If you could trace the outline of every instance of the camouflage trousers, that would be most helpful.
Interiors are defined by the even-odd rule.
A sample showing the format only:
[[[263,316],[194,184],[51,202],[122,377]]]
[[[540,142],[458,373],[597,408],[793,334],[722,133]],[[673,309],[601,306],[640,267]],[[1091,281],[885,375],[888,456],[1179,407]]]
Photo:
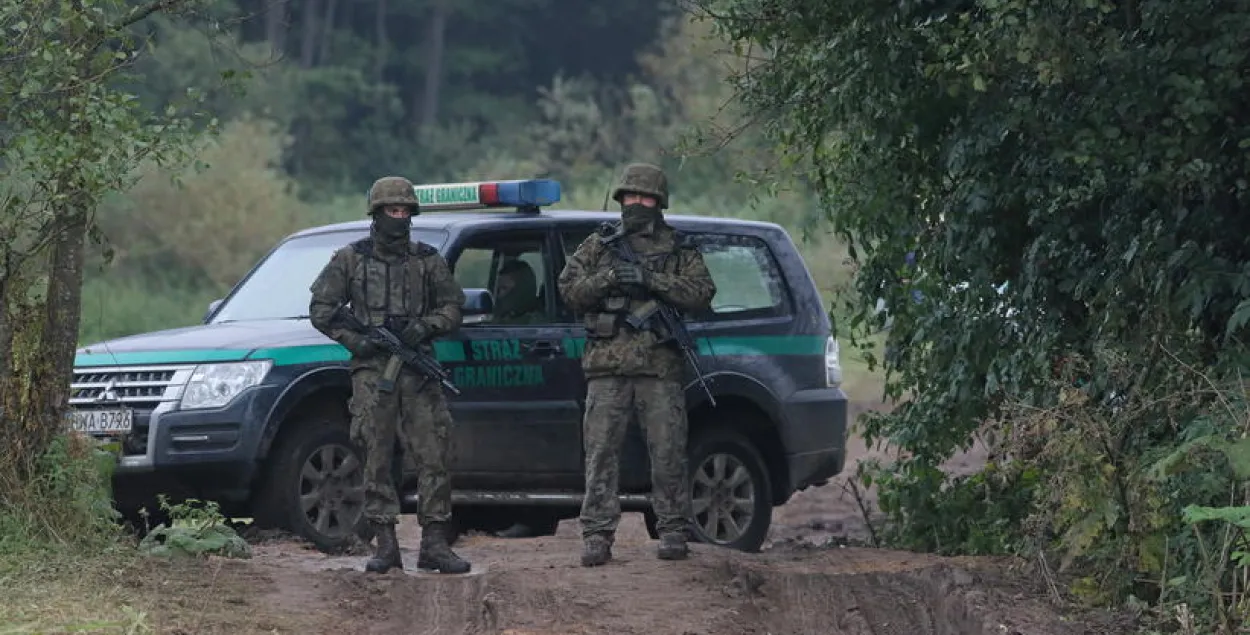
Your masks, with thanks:
[[[657,529],[660,534],[686,532],[691,512],[686,449],[688,424],[685,409],[685,398],[681,383],[676,380],[645,377],[602,377],[589,379],[583,428],[586,492],[580,515],[583,538],[595,534],[614,534],[618,526],[621,510],[618,494],[621,450],[628,425],[636,417],[645,436],[651,465],[652,502],[657,518]]]
[[[376,389],[381,370],[368,367],[357,367],[352,372],[353,395],[350,402],[352,419],[350,437],[365,455],[365,515],[371,522],[396,523],[400,512],[400,503],[393,474],[402,471],[394,468],[392,461],[401,460],[395,450],[397,441],[405,454],[414,458],[418,471],[418,490],[420,498],[419,525],[425,526],[432,522],[445,522],[451,518],[451,486],[448,465],[448,437],[452,419],[440,386],[434,381],[419,388],[423,378],[407,371],[402,372],[392,393],[381,393]]]

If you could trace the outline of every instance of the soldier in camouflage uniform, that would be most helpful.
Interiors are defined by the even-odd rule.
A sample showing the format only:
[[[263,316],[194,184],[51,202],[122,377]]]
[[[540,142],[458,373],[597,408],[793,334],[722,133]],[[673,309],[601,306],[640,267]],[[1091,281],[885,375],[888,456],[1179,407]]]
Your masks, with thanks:
[[[684,359],[675,344],[662,342],[653,330],[633,330],[622,318],[650,296],[686,313],[707,310],[716,290],[698,247],[665,222],[662,213],[669,201],[666,175],[657,167],[646,164],[627,165],[612,196],[623,208],[619,227],[645,266],[623,263],[597,233],[590,236],[577,248],[559,277],[559,290],[566,304],[576,313],[584,316],[588,334],[581,364],[588,383],[583,430],[586,458],[585,474],[586,492],[580,518],[584,543],[582,566],[596,566],[609,562],[621,511],[618,496],[620,451],[631,416],[636,417],[645,433],[652,467],[652,500],[660,536],[659,559],[685,559],[690,506],[687,460],[687,422],[683,384]]]
[[[377,534],[377,549],[365,570],[382,573],[403,566],[394,528],[401,508],[392,474],[393,449],[397,438],[404,451],[414,457],[418,466],[420,506],[418,521],[423,531],[417,567],[449,573],[466,573],[471,566],[450,550],[448,524],[451,519],[451,488],[447,464],[451,416],[439,383],[425,379],[406,367],[399,373],[393,393],[380,393],[376,386],[390,355],[363,335],[333,325],[330,318],[337,306],[348,302],[357,318],[366,325],[387,326],[408,345],[431,352],[430,341],[460,328],[464,293],[444,258],[431,246],[411,240],[411,215],[420,211],[412,182],[400,177],[385,177],[375,182],[368,193],[368,213],[374,218],[370,236],[339,249],[311,286],[310,318],[313,326],[348,349],[352,356],[351,439],[365,452],[365,515]]]

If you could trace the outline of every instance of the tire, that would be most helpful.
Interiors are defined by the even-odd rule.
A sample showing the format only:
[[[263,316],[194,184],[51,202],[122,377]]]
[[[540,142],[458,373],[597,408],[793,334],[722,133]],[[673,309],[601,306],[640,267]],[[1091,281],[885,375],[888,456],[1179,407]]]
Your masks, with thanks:
[[[330,411],[287,423],[293,427],[275,447],[268,459],[254,514],[261,525],[281,528],[301,536],[325,553],[339,553],[362,539],[367,542],[371,535],[364,513],[363,457],[350,441],[345,413]],[[304,496],[317,494],[306,511],[301,503]],[[321,483],[306,477],[307,472],[326,478]]]
[[[746,552],[757,552],[767,537],[772,517],[771,481],[765,462],[748,438],[737,432],[726,430],[706,430],[692,439],[689,454],[692,513],[691,534],[696,541]],[[725,523],[724,518],[736,519],[736,524]],[[737,483],[729,483],[730,479],[737,479]]]

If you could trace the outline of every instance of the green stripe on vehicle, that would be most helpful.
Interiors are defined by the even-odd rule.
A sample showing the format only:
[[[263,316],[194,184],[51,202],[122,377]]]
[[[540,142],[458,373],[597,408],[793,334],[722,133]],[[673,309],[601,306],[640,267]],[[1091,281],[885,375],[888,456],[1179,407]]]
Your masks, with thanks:
[[[465,345],[463,341],[435,341],[434,348],[435,358],[441,362],[461,362],[466,361]]]
[[[282,366],[324,362],[349,361],[350,355],[346,348],[338,344],[325,344],[308,346],[269,348],[259,349],[247,357],[251,359],[272,359],[275,366]]]
[[[110,353],[79,353],[75,359],[75,367],[88,367],[241,361],[247,359],[270,359],[278,366],[347,361],[351,357],[345,348],[337,344],[319,344],[304,346],[260,348],[253,351],[246,349],[219,349]],[[825,336],[806,335],[782,336],[728,336],[697,339],[702,355],[740,356],[824,355]],[[441,362],[452,363],[467,361],[465,341],[439,341],[434,344],[435,357]],[[586,338],[564,338],[565,356],[575,359],[581,358]]]
[[[706,355],[730,356],[741,355],[745,356],[800,355],[825,355],[826,338],[822,336],[800,335],[775,335],[773,336],[739,336],[699,338],[700,353]]]
[[[167,364],[236,361],[244,359],[251,350],[211,349],[198,350],[197,349],[159,351],[110,353],[106,352],[82,353],[76,355],[74,365],[78,367],[130,366],[156,364]]]
[[[777,336],[726,336],[696,339],[700,355],[735,356],[820,355],[824,355],[826,338],[822,336],[802,335],[781,335]],[[565,357],[577,359],[581,357],[585,347],[585,338],[564,338]]]

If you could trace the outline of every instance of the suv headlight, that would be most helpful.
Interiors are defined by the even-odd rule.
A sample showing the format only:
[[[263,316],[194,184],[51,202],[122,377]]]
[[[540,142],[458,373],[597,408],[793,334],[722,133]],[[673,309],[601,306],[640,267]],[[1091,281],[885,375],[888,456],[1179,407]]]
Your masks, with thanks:
[[[204,364],[196,367],[182,395],[180,406],[183,410],[215,408],[224,406],[245,390],[261,383],[272,366],[272,360],[258,360],[245,362]]]
[[[825,350],[825,359],[826,383],[829,388],[839,387],[842,382],[842,371],[839,354],[840,350],[837,340],[831,335],[827,340]]]

